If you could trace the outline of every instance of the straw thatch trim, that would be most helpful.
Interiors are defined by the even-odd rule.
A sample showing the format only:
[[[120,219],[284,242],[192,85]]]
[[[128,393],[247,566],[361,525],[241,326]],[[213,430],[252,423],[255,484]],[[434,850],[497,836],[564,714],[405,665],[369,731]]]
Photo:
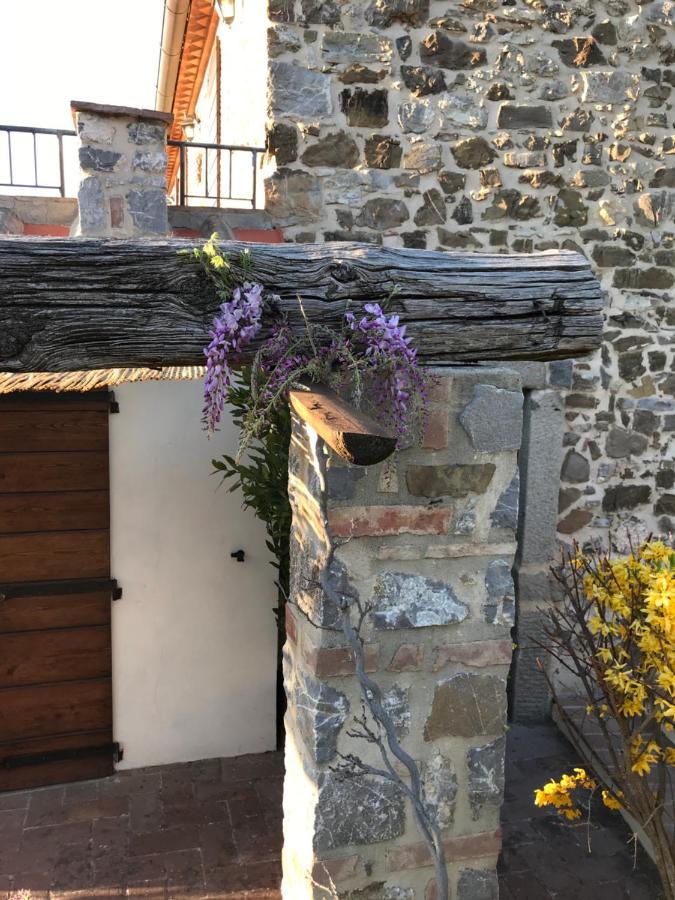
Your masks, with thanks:
[[[186,366],[182,367],[168,367],[159,369],[139,368],[119,368],[66,372],[62,373],[46,372],[14,374],[10,373],[0,373],[0,395],[19,391],[47,390],[52,391],[79,391],[83,392],[127,383],[140,382],[152,380],[172,380],[183,381],[203,378],[205,370],[202,366]]]

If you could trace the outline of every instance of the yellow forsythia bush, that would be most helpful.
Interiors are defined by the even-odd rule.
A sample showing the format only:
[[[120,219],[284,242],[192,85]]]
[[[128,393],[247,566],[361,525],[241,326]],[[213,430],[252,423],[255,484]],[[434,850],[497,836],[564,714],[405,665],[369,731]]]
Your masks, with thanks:
[[[571,716],[560,702],[557,709],[572,734],[582,740],[589,719],[604,742],[603,765],[611,780],[611,788],[601,788],[603,804],[615,810],[623,807],[641,824],[653,844],[666,897],[675,900],[675,846],[672,839],[673,789],[675,758],[675,551],[662,540],[645,542],[624,558],[615,559],[599,551],[583,552],[577,547],[557,576],[564,590],[564,603],[550,611],[545,641],[539,643],[567,670],[573,674],[586,703],[585,722]],[[598,791],[598,782],[580,767],[535,791],[535,805],[552,807],[571,822],[582,817],[579,798]],[[542,666],[556,700],[557,688],[546,667]]]

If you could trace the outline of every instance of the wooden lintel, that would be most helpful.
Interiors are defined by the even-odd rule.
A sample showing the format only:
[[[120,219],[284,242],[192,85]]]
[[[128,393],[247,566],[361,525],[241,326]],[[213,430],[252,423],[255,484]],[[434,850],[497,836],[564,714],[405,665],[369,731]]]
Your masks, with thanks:
[[[599,347],[602,329],[602,294],[587,259],[574,252],[560,251],[531,254],[445,253],[347,243],[301,244],[247,244],[227,241],[221,245],[240,277],[247,277],[237,266],[244,248],[252,252],[253,277],[278,298],[278,308],[296,334],[307,327],[297,299],[300,295],[308,319],[340,329],[348,300],[357,316],[367,303],[389,300],[389,311],[400,316],[423,364],[441,365],[513,360],[536,360],[577,357]],[[220,302],[212,285],[194,261],[177,253],[196,242],[174,239],[140,240],[0,238],[0,373],[60,372],[117,368],[155,368],[204,364],[203,348]],[[269,333],[265,328],[247,350],[251,355]]]
[[[342,458],[355,465],[366,466],[381,462],[393,453],[396,447],[396,439],[392,436],[373,419],[349,405],[331,390],[322,385],[313,385],[306,390],[295,390],[290,392],[289,398],[292,409]]]

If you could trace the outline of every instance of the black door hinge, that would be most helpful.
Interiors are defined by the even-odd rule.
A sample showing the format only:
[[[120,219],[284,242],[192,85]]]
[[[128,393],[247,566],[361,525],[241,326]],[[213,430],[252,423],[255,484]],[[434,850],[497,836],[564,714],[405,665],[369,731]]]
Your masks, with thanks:
[[[119,406],[119,402],[116,400],[114,392],[110,391],[108,394],[109,408],[111,414],[115,414],[120,412]]]
[[[116,579],[111,579],[110,586],[111,584],[111,597],[112,601],[116,601],[121,599],[123,595],[123,589],[118,583]]]

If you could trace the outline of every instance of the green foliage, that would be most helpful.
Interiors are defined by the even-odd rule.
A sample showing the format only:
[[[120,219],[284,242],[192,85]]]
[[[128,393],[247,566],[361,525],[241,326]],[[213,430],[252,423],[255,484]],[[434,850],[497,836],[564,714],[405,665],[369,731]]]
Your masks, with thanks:
[[[265,428],[249,445],[247,455],[234,458],[225,454],[221,460],[213,459],[214,470],[222,474],[223,482],[229,482],[229,492],[241,491],[243,508],[251,510],[265,525],[267,533],[266,546],[274,556],[273,564],[277,571],[278,604],[275,613],[280,631],[284,631],[284,610],[289,588],[289,542],[291,523],[291,511],[288,495],[288,458],[291,430],[289,410],[287,404],[280,404],[268,413]],[[233,410],[233,421],[240,428],[252,405],[251,366],[238,370],[236,381],[228,393],[228,402]]]

